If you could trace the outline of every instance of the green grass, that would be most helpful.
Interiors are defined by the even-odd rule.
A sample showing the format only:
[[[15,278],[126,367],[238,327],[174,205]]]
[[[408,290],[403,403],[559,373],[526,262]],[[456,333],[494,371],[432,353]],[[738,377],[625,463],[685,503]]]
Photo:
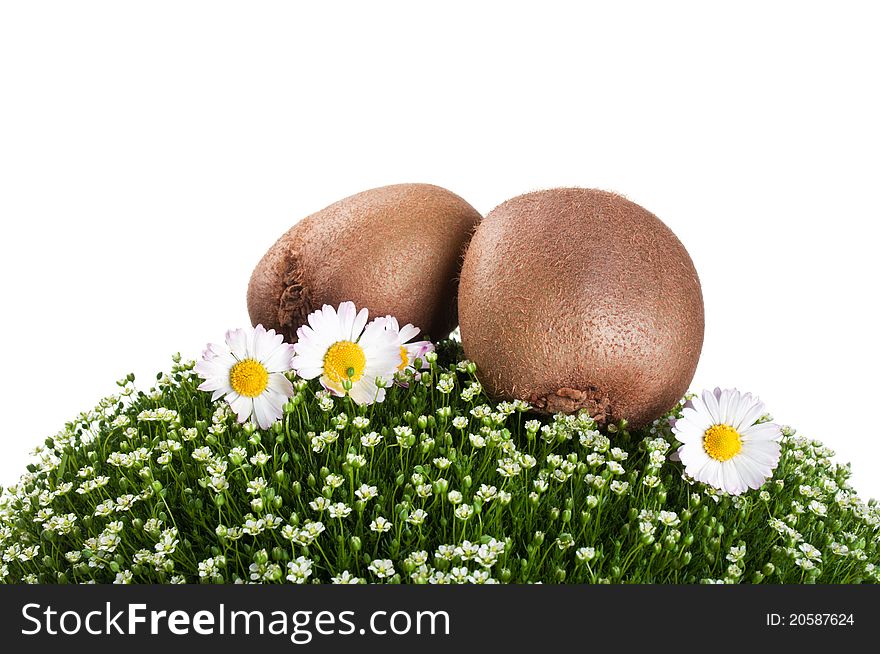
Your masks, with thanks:
[[[849,467],[834,464],[830,450],[785,428],[782,459],[774,477],[761,489],[734,499],[683,478],[681,465],[667,458],[676,445],[665,417],[646,430],[629,432],[622,424],[600,432],[589,416],[539,417],[519,403],[493,404],[480,390],[473,365],[460,361],[459,344],[448,340],[438,347],[439,358],[420,379],[389,388],[385,403],[360,408],[345,398],[328,398],[316,383],[292,378],[297,391],[282,420],[266,432],[238,422],[224,404],[197,390],[191,362],[176,361],[151,392],[135,391],[132,375],[119,382],[120,391],[49,439],[17,486],[4,490],[0,514],[1,579],[7,583],[128,582],[165,583],[364,580],[370,582],[652,583],[747,582],[784,583],[853,583],[878,581],[878,508],[862,501],[848,485]],[[331,517],[329,506],[338,503],[344,516]],[[376,497],[358,498],[361,486]]]

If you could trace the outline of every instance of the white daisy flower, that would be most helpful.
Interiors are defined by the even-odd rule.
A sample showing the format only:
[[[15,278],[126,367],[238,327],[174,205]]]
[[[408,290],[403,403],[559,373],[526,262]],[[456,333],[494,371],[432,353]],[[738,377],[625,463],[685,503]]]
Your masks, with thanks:
[[[743,394],[734,389],[706,391],[696,397],[683,409],[682,418],[677,420],[673,428],[676,439],[683,444],[677,451],[678,457],[684,465],[686,473],[696,480],[736,496],[749,489],[758,489],[771,477],[780,457],[780,427],[773,423],[755,423],[765,412],[764,404],[756,397],[748,393]]]
[[[263,429],[267,429],[284,414],[282,408],[288,398],[294,395],[291,383],[283,373],[291,370],[292,346],[283,342],[283,336],[258,324],[255,328],[230,330],[226,334],[226,348],[210,343],[203,355],[203,359],[196,364],[195,371],[205,380],[198,388],[203,391],[213,392],[212,401],[224,397],[238,417],[239,423],[252,419]]]
[[[363,405],[384,401],[385,389],[375,382],[381,378],[386,384],[390,382],[401,360],[400,348],[397,335],[385,329],[384,324],[375,320],[367,326],[368,312],[365,307],[358,313],[353,302],[342,302],[337,310],[328,304],[308,316],[308,323],[297,330],[298,341],[294,346],[293,368],[304,380],[319,377],[324,388],[338,396],[348,395],[358,404]]]
[[[410,323],[401,327],[395,317],[386,315],[375,320],[384,326],[386,330],[395,334],[400,355],[400,360],[396,370],[401,371],[407,368],[414,370],[413,364],[416,359],[420,359],[422,369],[430,366],[425,356],[428,352],[433,352],[436,347],[429,341],[410,342],[421,330]]]

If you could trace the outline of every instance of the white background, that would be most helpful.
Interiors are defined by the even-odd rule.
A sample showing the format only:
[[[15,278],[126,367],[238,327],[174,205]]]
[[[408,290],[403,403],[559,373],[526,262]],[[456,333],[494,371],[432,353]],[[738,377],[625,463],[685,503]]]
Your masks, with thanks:
[[[825,441],[853,465],[858,490],[880,496],[880,445],[878,439],[877,236],[880,135],[877,69],[880,47],[869,3],[686,3],[585,3],[385,2],[116,2],[3,2],[0,9],[0,190],[2,313],[0,324],[0,484],[16,480],[32,447],[115,388],[114,380],[133,370],[145,389],[176,350],[195,358],[208,340],[220,341],[226,328],[246,323],[245,291],[251,269],[271,243],[297,219],[361,189],[405,181],[433,182],[459,193],[484,213],[512,195],[543,187],[574,185],[614,189],[655,212],[681,237],[701,275],[706,305],[706,341],[694,387],[734,386],[760,394],[778,420]]]

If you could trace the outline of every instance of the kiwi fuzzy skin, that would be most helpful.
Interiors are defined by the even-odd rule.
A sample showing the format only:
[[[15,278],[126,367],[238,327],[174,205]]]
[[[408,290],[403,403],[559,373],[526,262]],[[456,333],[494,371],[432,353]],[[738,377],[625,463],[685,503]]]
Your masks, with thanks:
[[[295,342],[297,329],[306,322],[308,314],[326,304],[335,305],[351,299],[358,308],[367,307],[371,316],[394,315],[401,324],[411,323],[436,340],[446,337],[457,324],[457,286],[463,253],[481,215],[462,198],[439,186],[412,183],[387,186],[369,190],[347,197],[299,221],[277,240],[253,270],[247,293],[247,304],[251,322],[281,332],[287,340]]]
[[[526,400],[543,413],[572,413],[585,407],[600,422],[617,422],[625,418],[634,428],[646,425],[673,407],[687,390],[696,369],[703,342],[704,312],[700,281],[687,251],[669,228],[647,210],[612,192],[578,188],[559,188],[530,193],[508,200],[490,212],[477,228],[466,253],[459,287],[459,318],[465,356],[476,363],[481,383],[497,398]]]

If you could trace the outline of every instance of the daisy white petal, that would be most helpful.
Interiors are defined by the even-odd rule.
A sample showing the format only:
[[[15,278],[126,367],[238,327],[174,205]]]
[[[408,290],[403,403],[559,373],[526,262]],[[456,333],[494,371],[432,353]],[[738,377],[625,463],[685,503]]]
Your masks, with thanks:
[[[773,423],[761,423],[759,424],[754,424],[744,429],[740,430],[744,441],[775,441],[779,439],[781,435],[781,431],[779,426]]]
[[[718,402],[718,396],[713,392],[708,390],[704,390],[701,396],[704,410],[712,420],[714,424],[724,424],[720,413],[720,408]]]
[[[274,421],[271,412],[271,407],[264,397],[254,398],[253,405],[254,414],[257,423],[261,429],[268,429]]]
[[[406,325],[398,328],[397,331],[400,339],[403,344],[411,340],[420,333],[420,329],[416,327],[411,324]]]
[[[747,394],[744,399],[748,398],[745,405],[741,410],[739,424],[733,425],[736,429],[744,429],[749,426],[754,425],[757,420],[765,413],[765,404],[759,400],[752,398],[751,394]]]
[[[240,328],[233,330],[228,330],[226,334],[226,343],[233,356],[239,360],[247,358],[248,354],[248,335],[245,329]]]
[[[232,409],[237,415],[239,422],[245,422],[251,415],[253,411],[253,402],[251,398],[241,396],[234,392],[226,396],[226,399]]]
[[[294,391],[291,382],[285,375],[270,375],[268,385],[268,389],[275,392],[280,395],[287,397],[293,397]]]
[[[368,321],[368,311],[366,308],[362,308],[355,318],[353,324],[351,333],[352,335],[357,334],[362,332]]]

